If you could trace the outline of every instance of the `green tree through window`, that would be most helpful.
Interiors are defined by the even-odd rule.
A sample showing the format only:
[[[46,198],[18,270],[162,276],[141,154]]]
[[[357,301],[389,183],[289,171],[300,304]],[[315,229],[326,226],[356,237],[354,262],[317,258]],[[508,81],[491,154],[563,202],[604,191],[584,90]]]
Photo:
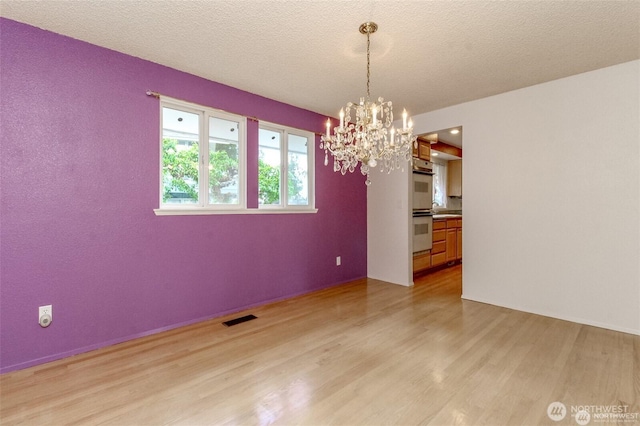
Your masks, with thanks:
[[[164,184],[163,203],[173,198],[186,198],[198,202],[198,197],[199,167],[198,168],[199,148],[198,143],[191,143],[186,147],[179,146],[179,140],[163,138],[163,176]],[[209,186],[210,196],[217,202],[229,202],[233,194],[224,194],[223,189],[235,182],[234,178],[238,172],[238,161],[230,157],[228,150],[237,150],[234,145],[227,149],[218,149],[209,153]],[[231,156],[237,158],[237,154],[232,151]]]
[[[261,158],[259,158],[258,170],[259,188],[258,196],[262,204],[279,204],[280,200],[280,169],[267,163]],[[289,163],[288,172],[288,195],[290,199],[296,197],[303,187],[298,165],[296,160]]]

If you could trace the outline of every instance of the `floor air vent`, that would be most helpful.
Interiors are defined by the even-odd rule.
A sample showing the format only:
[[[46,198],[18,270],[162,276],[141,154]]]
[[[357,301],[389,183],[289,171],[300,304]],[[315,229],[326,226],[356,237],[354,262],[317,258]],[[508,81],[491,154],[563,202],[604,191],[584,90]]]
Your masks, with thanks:
[[[252,315],[249,315],[237,318],[223,322],[224,325],[228,327],[252,320],[257,318],[257,317],[251,314]]]

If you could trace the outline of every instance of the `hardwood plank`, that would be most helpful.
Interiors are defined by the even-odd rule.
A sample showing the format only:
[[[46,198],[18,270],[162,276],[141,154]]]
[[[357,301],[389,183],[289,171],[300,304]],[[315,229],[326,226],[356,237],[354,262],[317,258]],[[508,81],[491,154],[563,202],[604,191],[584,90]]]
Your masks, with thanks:
[[[419,277],[413,289],[365,279],[279,302],[0,376],[0,420],[3,425],[86,424],[143,425],[252,424],[556,424],[546,414],[548,404],[557,400],[567,405],[628,405],[629,412],[640,412],[640,337],[473,302],[461,300],[461,265]],[[222,326],[221,321],[253,313],[259,319],[229,327]]]

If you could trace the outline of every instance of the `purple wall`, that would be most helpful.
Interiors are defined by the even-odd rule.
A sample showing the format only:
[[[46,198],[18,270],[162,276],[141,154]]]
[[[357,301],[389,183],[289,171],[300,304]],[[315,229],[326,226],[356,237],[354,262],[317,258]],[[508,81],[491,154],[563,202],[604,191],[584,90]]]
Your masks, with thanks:
[[[159,100],[144,94],[147,89],[189,101],[301,129],[323,132],[326,117],[162,66],[5,19],[0,19],[0,123],[1,189],[0,244],[0,372],[12,371],[166,329],[366,276],[366,189],[360,173],[342,177],[323,165],[323,155],[316,146],[316,214],[179,216],[156,217],[152,210],[158,207],[159,145]],[[45,330],[37,324],[38,305],[53,304],[54,323]],[[257,148],[257,123],[248,121],[249,147]],[[249,189],[256,191],[256,173],[250,173]],[[335,256],[342,256],[342,267],[335,267]]]

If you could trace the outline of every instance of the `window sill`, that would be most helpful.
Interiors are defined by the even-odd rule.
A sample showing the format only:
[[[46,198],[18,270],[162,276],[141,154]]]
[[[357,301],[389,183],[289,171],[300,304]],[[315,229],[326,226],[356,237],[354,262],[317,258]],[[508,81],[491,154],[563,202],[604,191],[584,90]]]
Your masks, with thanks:
[[[191,215],[234,215],[257,214],[302,214],[317,213],[318,209],[314,208],[299,208],[295,209],[291,208],[287,209],[282,208],[278,209],[274,208],[267,209],[263,208],[237,209],[202,209],[204,208],[192,209],[185,208],[177,209],[172,209],[165,208],[161,209],[154,209],[155,216],[174,216],[178,215],[182,216]]]

